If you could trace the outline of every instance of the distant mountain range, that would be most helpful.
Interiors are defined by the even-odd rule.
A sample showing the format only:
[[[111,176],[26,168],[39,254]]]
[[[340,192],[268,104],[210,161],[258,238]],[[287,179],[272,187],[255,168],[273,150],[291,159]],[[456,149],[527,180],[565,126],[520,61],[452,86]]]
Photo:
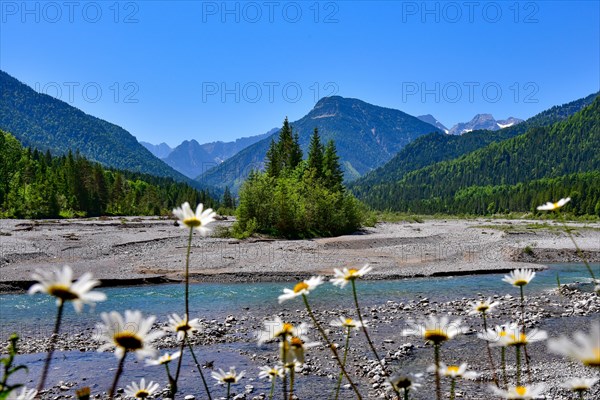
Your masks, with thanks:
[[[464,123],[459,123],[453,126],[447,133],[453,135],[459,135],[476,130],[485,130],[494,131],[512,126],[519,123],[523,122],[523,120],[517,118],[511,117],[505,120],[495,120],[491,114],[477,114],[471,121]]]
[[[121,127],[87,114],[67,103],[45,94],[38,93],[5,72],[0,71],[0,129],[12,134],[25,146],[44,151],[49,150],[56,155],[64,154],[70,151],[77,152],[89,159],[110,167],[136,172],[141,172],[162,177],[169,177],[199,186],[198,182],[192,181],[157,158],[137,141],[135,137]]]
[[[317,127],[323,140],[334,140],[347,182],[355,179],[388,161],[401,149],[415,139],[428,133],[442,131],[428,123],[401,111],[377,106],[355,99],[333,96],[321,99],[309,113],[299,120],[291,123],[293,130],[298,133],[300,145],[306,154],[312,132]],[[246,148],[216,167],[204,173],[197,178],[203,184],[220,187],[228,186],[235,191],[252,169],[261,169],[272,137],[268,137]]]
[[[244,137],[231,142],[225,142],[219,141],[200,144],[194,139],[185,141],[173,149],[166,144],[155,145],[145,142],[139,142],[156,155],[176,170],[190,178],[195,178],[201,174],[221,163],[247,147],[270,136],[279,130],[275,128],[266,133],[249,137]]]
[[[350,189],[357,197],[376,209],[424,212],[443,212],[455,202],[453,197],[458,191],[472,185],[493,185],[510,184],[549,177],[554,178],[567,174],[597,170],[600,165],[598,116],[600,100],[598,92],[584,98],[559,106],[555,106],[532,117],[526,121],[497,131],[477,130],[457,136],[434,133],[420,137],[404,148],[388,163],[351,184]]]
[[[430,114],[426,114],[426,115],[417,116],[417,118],[436,127],[447,134],[450,131],[445,126],[434,117]]]
[[[162,159],[167,157],[173,150],[168,144],[164,143],[164,142],[157,145],[152,144],[144,141],[139,141],[139,143],[149,150],[152,154],[158,158]]]

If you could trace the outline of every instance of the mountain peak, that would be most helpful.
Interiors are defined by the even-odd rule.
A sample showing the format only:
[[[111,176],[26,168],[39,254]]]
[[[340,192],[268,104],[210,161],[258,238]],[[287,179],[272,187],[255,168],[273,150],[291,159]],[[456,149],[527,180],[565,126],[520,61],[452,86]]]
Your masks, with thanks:
[[[459,123],[453,126],[448,133],[455,135],[459,135],[470,132],[474,130],[486,130],[495,131],[501,129],[523,122],[523,120],[514,117],[510,117],[505,120],[495,120],[492,114],[483,113],[481,114],[476,114],[469,122],[463,123]]]
[[[433,126],[445,132],[445,133],[449,133],[449,130],[439,121],[432,115],[430,114],[424,114],[426,115],[417,116],[417,118],[424,122],[428,123]]]

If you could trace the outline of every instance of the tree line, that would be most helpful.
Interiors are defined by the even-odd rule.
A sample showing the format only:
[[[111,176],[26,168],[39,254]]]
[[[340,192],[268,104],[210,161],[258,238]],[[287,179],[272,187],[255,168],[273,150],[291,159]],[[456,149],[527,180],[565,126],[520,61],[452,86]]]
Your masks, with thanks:
[[[241,187],[239,194],[239,203],[236,214],[238,221],[234,227],[234,234],[243,238],[256,232],[292,238],[337,235],[354,231],[362,225],[367,215],[363,205],[346,191],[343,182],[343,174],[333,140],[323,144],[316,127],[312,135],[307,159],[303,159],[303,153],[300,147],[298,135],[293,130],[286,117],[276,142],[273,138],[267,153],[264,172],[253,171]]]
[[[22,146],[17,139],[8,133],[0,131],[0,216],[12,218],[52,218],[82,216],[121,215],[157,215],[170,213],[172,208],[188,200],[192,204],[203,203],[210,207],[219,206],[208,191],[195,189],[184,183],[177,182],[170,178],[158,177],[145,174],[109,169],[78,154],[70,151],[66,155],[54,156],[49,151],[43,152]]]

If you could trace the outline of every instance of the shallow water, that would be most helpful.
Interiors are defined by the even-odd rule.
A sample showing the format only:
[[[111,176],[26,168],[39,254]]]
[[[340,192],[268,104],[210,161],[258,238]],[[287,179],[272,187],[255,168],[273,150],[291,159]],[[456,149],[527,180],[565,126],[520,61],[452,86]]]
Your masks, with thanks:
[[[502,281],[503,274],[487,274],[450,277],[416,278],[398,280],[360,281],[357,286],[361,303],[365,305],[382,304],[389,300],[403,302],[423,296],[437,301],[484,296],[510,293],[516,296],[518,292]],[[252,313],[260,315],[268,315],[284,308],[291,309],[302,308],[300,302],[288,302],[280,306],[276,300],[283,288],[290,287],[291,283],[198,283],[190,286],[190,314],[209,320],[214,319],[222,321],[225,316]],[[61,331],[81,332],[83,328],[92,328],[100,321],[99,313],[115,310],[121,312],[127,309],[139,309],[145,314],[155,314],[161,320],[165,320],[168,314],[183,309],[183,284],[164,284],[127,287],[102,288],[109,300],[97,304],[94,310],[87,309],[81,315],[77,315],[69,304],[66,308]],[[0,336],[3,340],[11,333],[16,331],[22,336],[46,336],[51,333],[56,311],[55,301],[46,295],[6,294],[0,296],[0,317],[1,321]],[[551,264],[549,269],[537,272],[535,279],[526,287],[529,293],[541,292],[556,287],[556,274],[560,276],[561,283],[590,282],[589,274],[583,264]],[[310,298],[313,306],[331,308],[347,306],[350,287],[342,289],[327,284],[321,286]],[[600,277],[600,262],[591,265]]]

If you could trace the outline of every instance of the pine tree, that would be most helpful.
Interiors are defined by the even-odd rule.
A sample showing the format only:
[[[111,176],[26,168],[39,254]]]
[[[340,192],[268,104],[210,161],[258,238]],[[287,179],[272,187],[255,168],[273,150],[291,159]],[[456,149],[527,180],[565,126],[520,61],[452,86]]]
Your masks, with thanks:
[[[232,196],[228,185],[225,189],[224,192],[222,202],[223,203],[223,207],[230,209],[236,208],[235,207],[235,202]]]
[[[280,173],[281,165],[281,161],[279,155],[279,147],[276,142],[272,139],[268,150],[266,156],[266,165],[265,169],[267,174],[272,177],[278,177]]]
[[[318,179],[322,178],[323,174],[323,164],[324,150],[317,127],[315,128],[313,133],[309,147],[308,160],[308,167],[313,170],[316,178]]]
[[[329,140],[326,144],[323,159],[323,175],[325,187],[333,191],[344,191],[343,180],[343,175],[336,150],[333,140]]]

